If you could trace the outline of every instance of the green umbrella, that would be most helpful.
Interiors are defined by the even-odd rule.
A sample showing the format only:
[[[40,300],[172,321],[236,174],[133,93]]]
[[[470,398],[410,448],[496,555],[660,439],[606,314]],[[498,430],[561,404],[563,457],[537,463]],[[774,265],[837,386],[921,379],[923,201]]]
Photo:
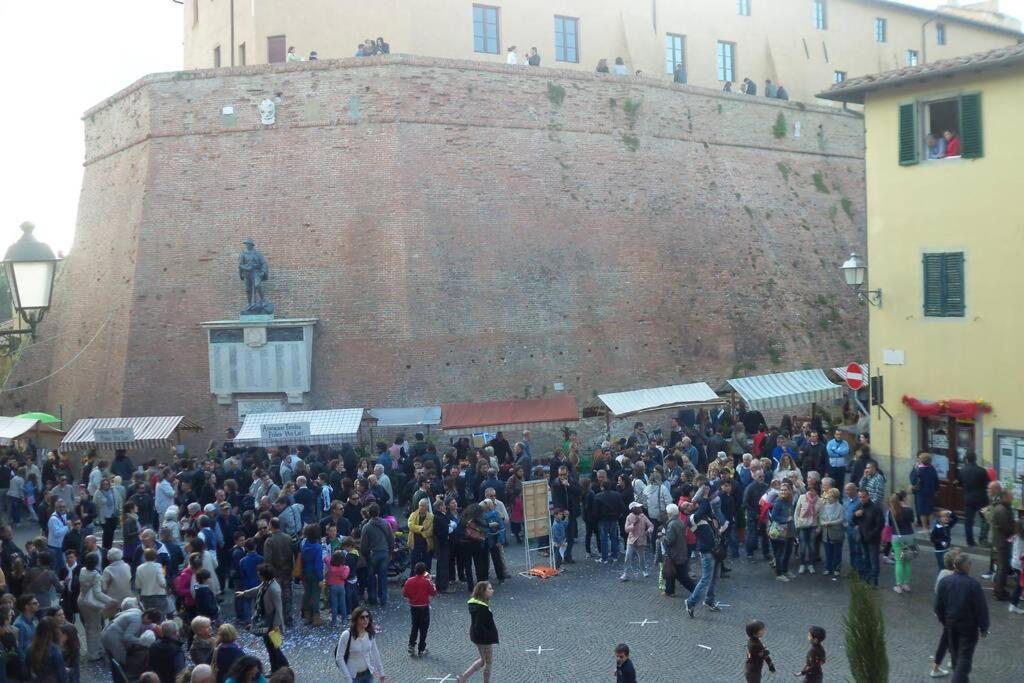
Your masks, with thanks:
[[[18,418],[30,419],[39,421],[45,424],[61,423],[62,419],[49,414],[41,412],[29,412],[15,416]]]

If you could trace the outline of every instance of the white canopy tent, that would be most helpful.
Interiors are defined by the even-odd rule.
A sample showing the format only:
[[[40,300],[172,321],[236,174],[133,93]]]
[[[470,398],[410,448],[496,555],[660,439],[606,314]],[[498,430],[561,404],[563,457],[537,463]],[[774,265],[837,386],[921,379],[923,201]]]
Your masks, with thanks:
[[[239,447],[257,446],[267,448],[278,446],[319,445],[339,445],[357,439],[363,416],[363,408],[324,410],[257,413],[247,415],[233,443]]]
[[[148,416],[142,417],[87,418],[76,421],[61,443],[60,450],[64,452],[92,448],[111,450],[125,449],[129,450],[170,448],[180,443],[180,431],[201,432],[204,428],[186,416]]]
[[[742,397],[750,410],[781,409],[796,406],[827,402],[842,396],[845,387],[832,383],[821,369],[812,369],[750,377],[729,379],[727,383]]]
[[[61,436],[64,432],[52,426],[33,419],[4,416],[0,416],[0,445],[10,445],[13,440],[25,436],[52,435]]]
[[[722,399],[704,382],[604,394],[599,394],[598,399],[607,406],[611,413],[617,417],[639,413],[688,405],[705,405],[723,403]]]

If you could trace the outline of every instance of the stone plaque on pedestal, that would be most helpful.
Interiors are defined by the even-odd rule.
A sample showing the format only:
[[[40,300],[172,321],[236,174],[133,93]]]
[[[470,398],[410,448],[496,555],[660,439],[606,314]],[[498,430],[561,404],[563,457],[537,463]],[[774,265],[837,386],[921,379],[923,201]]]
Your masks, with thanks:
[[[285,394],[289,404],[303,404],[305,393],[310,392],[313,333],[317,318],[274,319],[271,315],[244,315],[238,320],[211,321],[200,324],[208,333],[208,351],[211,393],[216,394],[219,405],[230,405],[235,394]]]

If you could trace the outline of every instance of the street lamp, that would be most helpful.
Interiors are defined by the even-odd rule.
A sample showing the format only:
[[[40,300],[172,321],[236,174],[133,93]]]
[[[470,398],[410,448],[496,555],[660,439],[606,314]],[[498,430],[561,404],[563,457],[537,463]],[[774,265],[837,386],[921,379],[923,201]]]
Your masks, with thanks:
[[[854,252],[847,261],[842,264],[841,269],[844,275],[846,283],[861,301],[865,301],[871,305],[881,308],[882,298],[882,289],[865,290],[867,273],[867,268],[863,260]]]
[[[35,226],[28,221],[20,225],[24,235],[7,250],[3,262],[12,296],[14,307],[29,329],[12,329],[0,333],[0,353],[9,355],[17,349],[16,335],[28,335],[34,340],[36,328],[49,308],[58,259],[49,246],[35,239],[32,233]]]

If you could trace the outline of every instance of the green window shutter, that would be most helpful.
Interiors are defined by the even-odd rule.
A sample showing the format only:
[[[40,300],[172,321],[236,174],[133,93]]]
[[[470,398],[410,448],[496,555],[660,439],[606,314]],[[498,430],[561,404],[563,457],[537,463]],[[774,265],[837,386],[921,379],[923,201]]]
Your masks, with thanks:
[[[918,164],[920,144],[917,132],[917,108],[915,103],[899,105],[899,136],[898,145],[900,165],[909,165]]]
[[[983,142],[981,100],[981,93],[972,93],[959,96],[959,103],[961,150],[961,156],[965,158],[979,158],[983,156]]]
[[[924,254],[923,259],[924,283],[924,315],[930,317],[943,316],[943,254]]]
[[[965,312],[964,254],[960,252],[943,254],[943,268],[945,280],[943,310],[943,315],[948,316],[963,317]]]

